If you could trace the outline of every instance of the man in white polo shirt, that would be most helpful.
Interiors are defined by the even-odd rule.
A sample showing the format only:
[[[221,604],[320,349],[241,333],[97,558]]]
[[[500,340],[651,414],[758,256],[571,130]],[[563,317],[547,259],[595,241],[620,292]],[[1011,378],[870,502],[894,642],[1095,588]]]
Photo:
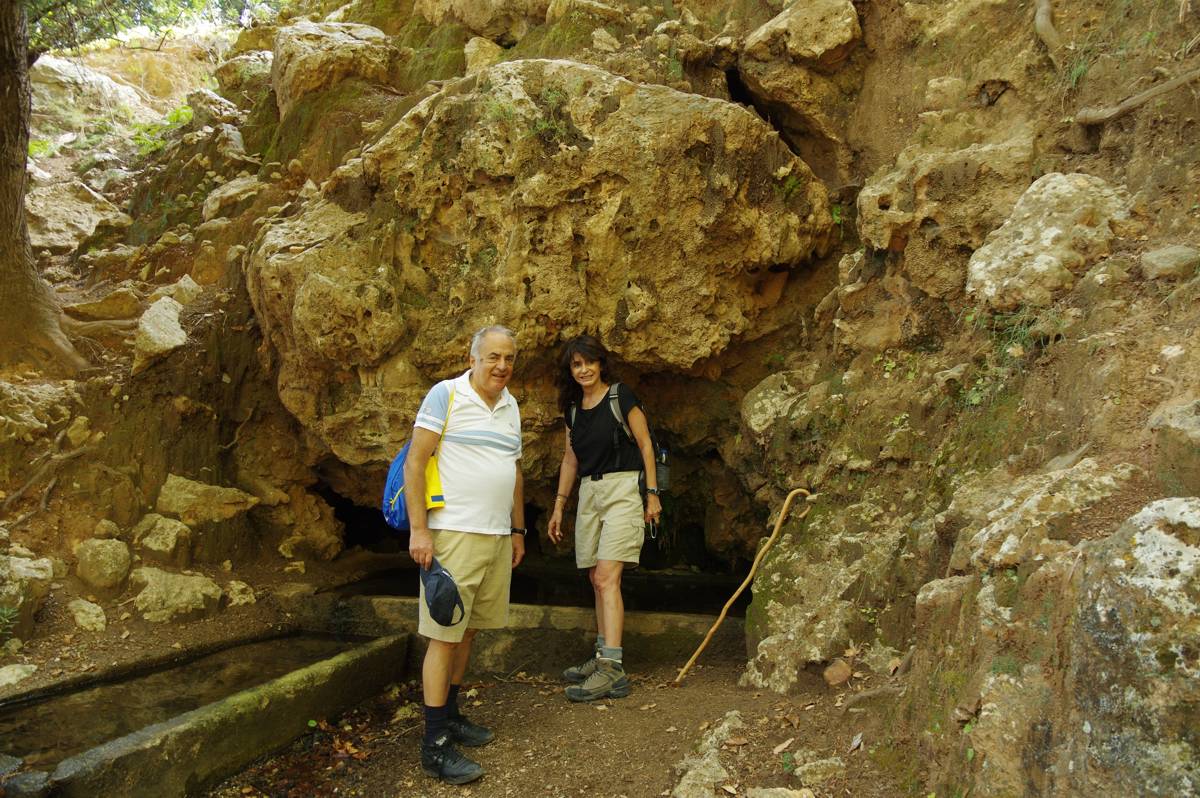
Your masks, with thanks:
[[[506,626],[511,572],[524,556],[523,482],[519,462],[522,451],[519,408],[506,387],[512,375],[517,350],[512,332],[501,326],[483,328],[472,337],[468,372],[435,385],[425,397],[417,416],[405,469],[405,493],[411,526],[409,553],[420,566],[428,569],[434,557],[453,576],[466,611],[463,621],[452,626],[441,626],[429,616],[422,586],[418,632],[430,640],[423,666],[425,732],[421,745],[421,764],[426,773],[452,784],[464,784],[483,776],[483,768],[457,750],[454,744],[479,747],[493,740],[493,732],[466,719],[458,710],[457,697],[467,666],[471,644],[477,630]],[[436,449],[445,507],[427,510],[424,505],[426,464]]]

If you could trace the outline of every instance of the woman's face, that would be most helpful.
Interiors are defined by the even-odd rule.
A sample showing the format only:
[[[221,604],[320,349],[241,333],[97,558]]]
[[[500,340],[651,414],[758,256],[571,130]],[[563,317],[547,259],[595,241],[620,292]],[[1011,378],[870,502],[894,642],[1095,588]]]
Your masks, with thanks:
[[[589,360],[579,353],[574,353],[571,360],[571,373],[576,382],[585,390],[595,385],[600,381],[601,371],[601,363],[597,360]]]

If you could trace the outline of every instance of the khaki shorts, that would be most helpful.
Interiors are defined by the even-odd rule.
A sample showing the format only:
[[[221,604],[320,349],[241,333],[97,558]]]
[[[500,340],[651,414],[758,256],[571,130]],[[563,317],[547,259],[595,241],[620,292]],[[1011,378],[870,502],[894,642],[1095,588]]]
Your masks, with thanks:
[[[645,533],[644,511],[638,484],[640,471],[626,471],[606,474],[598,481],[585,476],[581,481],[575,528],[575,546],[577,567],[583,569],[592,568],[600,559],[638,564]]]
[[[435,557],[453,577],[466,611],[462,621],[452,626],[441,626],[430,618],[422,584],[420,591],[418,632],[425,637],[451,643],[461,642],[467,629],[492,629],[505,627],[507,623],[511,577],[512,544],[510,535],[496,535],[445,530],[431,530]]]

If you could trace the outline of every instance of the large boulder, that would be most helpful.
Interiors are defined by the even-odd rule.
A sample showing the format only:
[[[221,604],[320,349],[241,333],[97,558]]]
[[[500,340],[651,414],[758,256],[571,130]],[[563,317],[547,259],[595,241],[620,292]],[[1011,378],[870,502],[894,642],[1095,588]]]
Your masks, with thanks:
[[[81,580],[91,588],[101,590],[114,590],[121,587],[129,573],[132,561],[128,545],[121,540],[109,539],[90,539],[82,542],[76,547],[75,553],[77,560],[77,574]]]
[[[131,533],[133,544],[139,551],[144,560],[184,567],[191,564],[191,530],[187,525],[180,521],[162,516],[156,513],[149,513],[135,526]]]
[[[170,297],[162,297],[155,302],[144,312],[139,320],[134,343],[134,358],[132,366],[132,374],[137,374],[175,350],[187,343],[188,337],[179,320],[179,315],[182,308],[181,303]]]
[[[160,490],[156,504],[157,512],[178,516],[186,525],[223,521],[244,513],[257,504],[259,499],[235,488],[212,485],[191,480],[171,473]]]
[[[130,218],[108,200],[81,182],[71,181],[35,187],[25,197],[30,243],[33,248],[59,254],[72,252],[100,229],[124,229],[133,222]]]
[[[145,620],[158,623],[191,620],[214,614],[219,609],[221,600],[224,594],[220,586],[206,576],[177,574],[150,567],[142,567],[134,570],[130,577],[130,586],[138,592],[134,601],[136,609],[140,612]]]
[[[845,182],[851,173],[851,152],[845,141],[845,123],[852,106],[845,101],[846,94],[856,88],[857,78],[852,75],[834,75],[861,39],[862,33],[854,5],[848,0],[816,0],[791,3],[775,17],[747,36],[738,65],[738,72],[746,88],[754,98],[757,107],[765,108],[790,142],[825,180]]]
[[[549,0],[415,0],[414,11],[433,24],[459,23],[477,35],[504,44],[512,44],[523,38],[532,26],[546,21],[549,8],[556,4]]]
[[[393,80],[402,56],[383,32],[370,26],[347,23],[316,23],[303,20],[277,31],[271,70],[272,82],[280,118],[285,118],[296,104],[307,94],[327,89],[351,77],[358,77],[374,83],[387,84]]]
[[[658,86],[637,85],[592,67],[564,61],[527,60],[499,65],[451,85],[420,103],[355,159],[336,170],[315,202],[264,227],[247,260],[247,284],[262,327],[278,356],[280,396],[287,408],[346,462],[384,461],[394,454],[417,402],[432,381],[462,359],[471,330],[498,321],[514,328],[526,358],[551,349],[566,335],[598,331],[621,359],[640,368],[684,369],[722,350],[778,298],[779,273],[825,250],[832,224],[825,189],[762,121],[740,106]],[[692,198],[666,204],[663,197]]]
[[[995,310],[1008,311],[1023,305],[1048,306],[1058,294],[1074,285],[1077,276],[1109,252],[1114,239],[1132,229],[1129,194],[1122,188],[1112,186],[1101,178],[1084,174],[1049,173],[1035,181],[1020,198],[1007,221],[988,236],[984,244],[972,255],[968,265],[967,290]]]

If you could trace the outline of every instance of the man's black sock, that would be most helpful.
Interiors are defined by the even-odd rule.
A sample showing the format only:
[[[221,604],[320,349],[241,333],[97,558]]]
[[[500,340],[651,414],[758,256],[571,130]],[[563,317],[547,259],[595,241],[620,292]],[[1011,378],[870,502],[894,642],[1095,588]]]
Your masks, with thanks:
[[[425,744],[432,745],[440,738],[448,734],[448,724],[449,718],[447,706],[433,707],[424,704],[425,730],[423,740]]]
[[[462,717],[458,704],[458,696],[460,691],[461,685],[457,684],[450,684],[446,706],[449,718],[458,718]]]

